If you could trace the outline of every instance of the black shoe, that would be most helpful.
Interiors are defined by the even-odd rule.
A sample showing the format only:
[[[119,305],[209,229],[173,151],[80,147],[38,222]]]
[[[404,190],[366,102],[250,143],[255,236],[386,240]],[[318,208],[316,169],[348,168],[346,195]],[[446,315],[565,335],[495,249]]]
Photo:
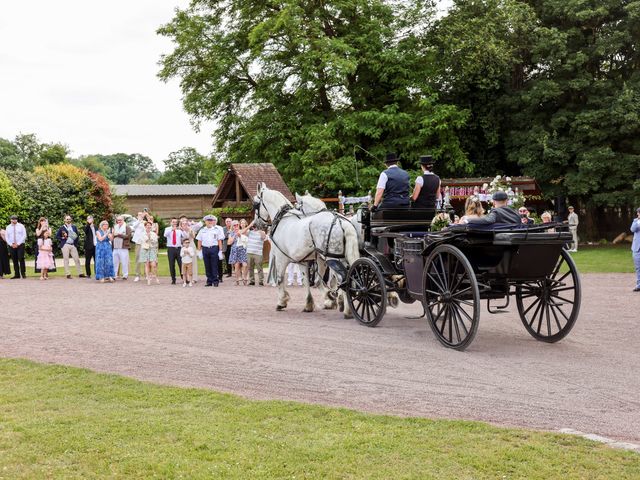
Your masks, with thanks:
[[[635,292],[640,292],[640,287],[637,287],[632,290]]]
[[[249,284],[250,286],[254,286],[255,285],[255,281],[250,281]]]
[[[87,275],[86,277],[87,279],[91,279],[91,275]]]
[[[174,285],[176,284],[176,280],[174,279],[173,278],[171,284]]]
[[[86,275],[82,274],[81,275],[80,273],[79,278],[86,278]]]
[[[259,284],[259,286],[264,286],[264,282],[260,281]]]
[[[70,275],[66,275],[67,280],[68,279],[72,279],[72,276]]]
[[[213,284],[214,287],[218,287],[219,285],[217,282]]]
[[[219,283],[222,283],[223,282],[223,278],[221,276],[219,279]]]
[[[209,283],[207,283],[206,285],[205,283],[205,287],[210,287],[213,285]]]

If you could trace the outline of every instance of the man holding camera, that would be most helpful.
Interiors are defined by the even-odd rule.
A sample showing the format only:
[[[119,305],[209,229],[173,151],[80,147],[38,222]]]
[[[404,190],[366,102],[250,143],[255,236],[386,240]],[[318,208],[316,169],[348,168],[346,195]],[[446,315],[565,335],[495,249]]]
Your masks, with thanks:
[[[633,291],[636,292],[640,292],[640,208],[637,208],[636,213],[636,217],[633,221],[630,229],[633,234],[633,238],[631,250],[632,250],[633,259],[636,273],[636,286]]]

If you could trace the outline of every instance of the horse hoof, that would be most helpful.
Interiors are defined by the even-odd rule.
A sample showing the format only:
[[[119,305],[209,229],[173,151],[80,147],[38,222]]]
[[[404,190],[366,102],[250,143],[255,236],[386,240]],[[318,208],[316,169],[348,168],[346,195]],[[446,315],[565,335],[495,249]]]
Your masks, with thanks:
[[[314,307],[312,306],[310,307],[305,307],[303,310],[303,312],[310,313],[308,312],[312,312],[314,311]]]
[[[324,309],[329,310],[335,309],[336,307],[336,303],[331,301],[328,301],[324,302]]]
[[[399,298],[395,292],[393,292],[388,295],[388,302],[389,306],[393,308],[397,308],[399,304]]]
[[[349,314],[345,313],[344,316],[345,319],[352,319],[354,318],[352,314]]]

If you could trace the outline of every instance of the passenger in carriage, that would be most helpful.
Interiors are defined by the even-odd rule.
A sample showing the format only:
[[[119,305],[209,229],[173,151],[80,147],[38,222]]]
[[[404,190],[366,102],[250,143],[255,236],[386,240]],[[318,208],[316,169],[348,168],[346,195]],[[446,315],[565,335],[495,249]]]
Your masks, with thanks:
[[[464,216],[460,219],[459,223],[464,224],[469,223],[469,219],[478,219],[484,216],[485,211],[479,198],[475,196],[471,196],[466,199],[465,205],[465,212]]]
[[[420,156],[420,163],[422,170],[422,175],[417,177],[412,197],[414,208],[436,208],[437,202],[441,201],[442,197],[441,192],[441,182],[439,176],[433,173],[434,159],[429,155]]]
[[[467,221],[470,224],[475,224],[488,225],[496,223],[504,223],[508,224],[521,225],[521,218],[517,212],[508,206],[508,195],[503,191],[497,191],[492,195],[493,207],[488,215],[476,218],[468,218]]]
[[[395,208],[408,208],[410,205],[409,195],[410,185],[410,179],[409,174],[398,166],[399,159],[395,153],[387,153],[385,161],[387,169],[380,174],[377,185],[372,212],[378,209]]]

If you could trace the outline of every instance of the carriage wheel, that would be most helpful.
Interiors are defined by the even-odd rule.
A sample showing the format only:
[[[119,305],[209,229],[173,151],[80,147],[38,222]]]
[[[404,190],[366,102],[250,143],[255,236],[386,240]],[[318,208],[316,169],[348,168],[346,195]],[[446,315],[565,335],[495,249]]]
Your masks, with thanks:
[[[348,272],[347,279],[347,299],[351,310],[355,318],[362,324],[371,327],[375,327],[381,320],[385,314],[387,301],[387,293],[383,275],[376,263],[369,258],[363,257],[356,260],[351,266]]]
[[[469,261],[459,249],[450,245],[440,245],[426,259],[423,274],[423,304],[430,326],[437,338],[444,346],[463,351],[473,340],[477,331],[480,314],[480,296],[476,277]]]
[[[552,274],[539,281],[525,283],[516,287],[516,297],[518,312],[525,327],[530,334],[538,340],[551,343],[557,342],[566,336],[574,325],[579,313],[581,298],[581,285],[576,265],[570,255],[563,249]]]

